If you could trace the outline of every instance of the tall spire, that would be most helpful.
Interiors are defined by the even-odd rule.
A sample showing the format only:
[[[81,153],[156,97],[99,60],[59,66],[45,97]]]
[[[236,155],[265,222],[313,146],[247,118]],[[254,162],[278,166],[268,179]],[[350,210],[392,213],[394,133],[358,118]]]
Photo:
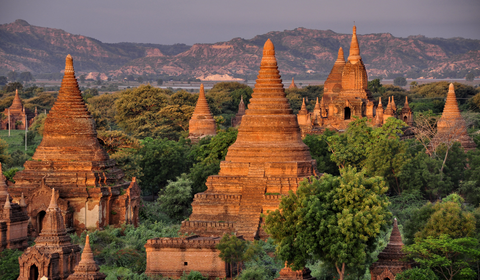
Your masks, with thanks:
[[[6,195],[6,200],[4,205],[4,209],[11,209],[11,206],[9,194]]]
[[[343,48],[341,46],[338,51],[337,60],[336,59],[335,64],[340,65],[345,65],[345,61]]]
[[[80,262],[75,268],[73,274],[68,277],[68,280],[77,280],[83,279],[96,280],[105,279],[106,275],[99,272],[100,268],[95,262],[92,250],[90,246],[89,235],[87,235],[86,238],[85,246],[82,253]]]
[[[216,124],[208,105],[204,90],[204,85],[201,83],[199,95],[193,114],[189,122],[189,137],[193,140],[203,136],[212,135],[216,135]]]
[[[314,109],[320,109],[321,107],[321,105],[320,105],[318,97],[316,99],[316,103]],[[323,102],[323,97],[322,100]]]
[[[19,96],[18,89],[16,89],[14,98],[11,106],[9,107],[11,111],[17,111],[19,112],[23,110],[23,106],[21,100]]]
[[[408,101],[408,96],[405,96],[405,99],[404,108],[406,108],[410,109]]]
[[[57,209],[58,207],[55,195],[55,190],[56,189],[52,188],[52,194],[50,203],[48,209]]]
[[[239,104],[239,108],[238,113],[239,115],[243,115],[245,112],[245,104],[243,100],[243,96],[242,94],[241,99]]]
[[[200,86],[199,98],[198,98],[195,109],[193,114],[194,116],[201,115],[207,116],[209,118],[213,118],[209,107],[207,101],[204,90],[204,87],[203,82]]]
[[[350,62],[350,63],[354,64],[361,60],[359,45],[356,32],[356,27],[354,24],[353,29],[353,33],[350,48],[350,53],[348,59]]]
[[[55,191],[55,189],[52,189],[52,195],[51,200],[49,206],[46,211],[43,221],[42,229],[39,235],[35,240],[36,244],[43,245],[55,245],[70,244],[71,239],[67,234],[62,213],[58,206]]]
[[[294,81],[294,77],[292,77],[292,81],[289,87],[289,89],[297,89],[298,88],[295,83]]]

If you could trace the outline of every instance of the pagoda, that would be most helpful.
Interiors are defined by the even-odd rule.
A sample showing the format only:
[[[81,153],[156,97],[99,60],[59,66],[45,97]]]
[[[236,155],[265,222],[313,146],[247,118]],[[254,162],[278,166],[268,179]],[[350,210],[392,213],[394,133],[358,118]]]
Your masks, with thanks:
[[[476,148],[476,145],[468,134],[467,131],[467,126],[465,121],[461,115],[458,105],[453,84],[452,83],[449,85],[449,89],[444,109],[441,117],[437,123],[437,133],[432,140],[433,144],[432,147],[437,147],[441,142],[446,143],[454,141],[457,141],[461,143],[462,148],[466,151],[472,150]]]
[[[18,89],[16,89],[14,98],[12,104],[9,108],[5,109],[3,113],[6,118],[0,121],[0,129],[6,130],[10,129],[15,130],[25,130],[25,120],[27,120],[27,128],[33,123],[34,119],[37,115],[37,111],[34,113],[24,107],[21,100],[19,96]]]
[[[57,197],[55,193],[55,189],[52,189],[51,200],[46,212],[41,233],[35,240],[35,245],[26,249],[23,254],[19,257],[20,273],[18,280],[38,279],[44,275],[49,279],[62,280],[66,279],[74,270],[74,268],[79,261],[81,248],[77,245],[73,245],[70,238],[67,233],[64,223],[64,219],[61,211],[57,204]]]
[[[229,147],[225,160],[221,162],[219,174],[208,177],[206,184],[208,188],[205,192],[196,194],[192,205],[193,211],[188,221],[182,222],[181,231],[196,234],[202,236],[220,236],[228,232],[234,232],[248,240],[265,237],[265,233],[261,229],[261,214],[278,208],[279,202],[282,195],[287,195],[290,190],[295,191],[302,180],[313,175],[318,175],[316,169],[316,162],[312,158],[308,148],[302,141],[297,119],[289,105],[278,69],[273,42],[267,40],[264,47],[259,73],[250,102],[238,130],[238,135],[235,143]]]
[[[246,108],[245,104],[243,100],[243,96],[242,94],[241,99],[239,105],[239,109],[237,114],[236,114],[234,118],[232,118],[232,127],[236,127],[240,125],[241,123],[242,118],[245,113]]]
[[[104,280],[107,276],[103,273],[99,272],[100,268],[96,263],[94,259],[92,250],[90,246],[89,235],[87,235],[86,238],[85,246],[82,253],[80,263],[74,268],[74,273],[70,275],[67,279],[70,280]]]
[[[23,192],[28,205],[28,214],[31,218],[35,237],[40,232],[46,212],[50,193],[53,187],[58,190],[58,204],[64,217],[66,227],[68,232],[76,231],[80,232],[88,228],[96,228],[100,229],[107,225],[120,225],[124,223],[138,224],[138,208],[140,201],[140,190],[135,181],[129,182],[125,180],[123,171],[115,166],[115,161],[111,159],[99,143],[97,137],[94,120],[88,111],[80,92],[74,71],[72,58],[69,54],[66,58],[65,71],[58,97],[46,118],[42,142],[37,148],[32,158],[24,164],[24,170],[17,172],[14,178],[16,184],[10,187],[10,192],[14,198],[19,199]]]
[[[296,85],[293,77],[292,76],[292,81],[288,88],[289,89],[298,89],[297,85]]]
[[[212,136],[216,135],[216,124],[207,102],[205,95],[204,89],[204,85],[201,83],[200,91],[196,106],[194,110],[193,114],[189,122],[189,137],[187,137],[193,141],[191,142],[198,142],[202,138],[208,136]]]
[[[28,247],[28,224],[29,218],[26,212],[27,206],[22,196],[20,203],[13,203],[13,202],[8,192],[8,188],[5,182],[2,172],[1,163],[0,164],[0,252],[6,249],[17,249],[22,250]]]
[[[379,253],[377,261],[371,265],[370,270],[372,280],[380,280],[389,279],[394,280],[396,275],[397,274],[407,269],[411,269],[411,264],[401,260],[406,256],[402,251],[403,244],[402,239],[398,226],[396,218],[395,217],[394,223],[389,242],[385,249]]]

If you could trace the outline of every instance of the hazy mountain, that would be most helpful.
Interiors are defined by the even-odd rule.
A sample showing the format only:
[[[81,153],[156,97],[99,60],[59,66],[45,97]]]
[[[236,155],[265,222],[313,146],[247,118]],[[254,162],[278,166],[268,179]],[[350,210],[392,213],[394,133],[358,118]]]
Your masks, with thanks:
[[[184,75],[202,77],[218,74],[244,78],[255,76],[259,68],[263,45],[267,38],[271,39],[275,45],[281,74],[285,77],[293,76],[312,77],[326,76],[330,71],[337,56],[338,48],[343,47],[346,59],[348,57],[351,34],[341,34],[328,30],[300,29],[270,32],[250,39],[235,38],[229,41],[212,44],[197,44],[190,46],[183,44],[170,45],[127,43],[107,44],[92,38],[73,34],[57,29],[32,26],[23,20],[18,20],[13,23],[0,25],[0,74],[11,70],[22,71],[30,71],[34,73],[57,72],[63,70],[65,56],[69,53],[74,57],[76,72],[102,72],[112,76],[131,74],[137,75],[152,74]],[[369,76],[385,76],[397,74],[406,74],[410,77],[464,77],[469,71],[476,70],[480,73],[480,40],[457,38],[428,38],[423,36],[395,37],[388,33],[358,35],[362,57],[367,69]]]

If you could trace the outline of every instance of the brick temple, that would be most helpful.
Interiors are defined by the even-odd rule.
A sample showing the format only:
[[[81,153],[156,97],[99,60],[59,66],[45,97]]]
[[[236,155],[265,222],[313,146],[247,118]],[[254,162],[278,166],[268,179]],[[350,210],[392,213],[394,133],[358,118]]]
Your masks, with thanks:
[[[37,148],[32,159],[24,163],[24,170],[17,172],[14,178],[15,184],[9,190],[10,194],[18,201],[23,193],[28,206],[26,211],[30,217],[34,236],[41,232],[50,198],[51,189],[55,188],[58,192],[57,202],[63,216],[67,232],[80,232],[88,228],[102,229],[105,225],[138,224],[138,209],[140,201],[140,190],[135,180],[131,182],[125,180],[123,171],[118,168],[99,143],[97,137],[94,120],[87,110],[77,83],[75,76],[72,57],[67,55],[65,71],[58,97],[48,115],[45,121],[43,138],[41,144]]]
[[[385,249],[379,253],[377,261],[371,265],[370,270],[371,276],[371,280],[395,280],[396,275],[401,272],[407,269],[411,269],[411,263],[408,263],[401,260],[406,256],[402,251],[402,247],[404,246],[400,232],[398,228],[397,220],[395,219],[389,242]]]
[[[22,195],[19,203],[14,203],[10,197],[6,183],[3,175],[1,172],[2,168],[0,162],[0,253],[5,249],[17,249],[22,250],[28,247],[28,224],[29,218],[27,214],[27,206]]]
[[[80,262],[78,264],[74,269],[74,272],[68,276],[67,280],[104,280],[107,276],[103,273],[99,272],[100,268],[99,267],[94,260],[93,252],[90,246],[89,235],[87,235],[86,238],[85,246],[82,253]]]
[[[43,220],[43,226],[39,235],[35,240],[35,245],[26,249],[23,254],[19,257],[20,273],[18,280],[27,280],[38,279],[44,276],[52,280],[63,280],[73,273],[75,266],[80,262],[80,254],[81,248],[77,245],[73,245],[70,238],[67,233],[62,212],[58,206],[57,201],[57,196],[54,188],[51,191],[51,200],[47,209],[45,217]]]
[[[246,108],[245,104],[243,100],[243,96],[242,94],[241,99],[239,105],[239,109],[237,113],[233,119],[232,117],[231,123],[232,127],[236,127],[240,125],[241,123],[242,118],[245,113]]]
[[[350,49],[350,53],[347,61],[345,61],[343,49],[339,47],[338,56],[328,77],[324,84],[324,91],[322,99],[316,102],[315,107],[313,112],[308,112],[304,103],[298,114],[298,122],[302,131],[302,135],[323,133],[324,128],[341,131],[346,129],[349,123],[353,121],[355,117],[366,117],[372,125],[380,126],[384,124],[388,118],[392,117],[403,119],[408,125],[413,125],[413,114],[407,102],[405,107],[402,110],[400,116],[397,116],[397,108],[392,97],[384,111],[381,100],[377,106],[371,93],[368,89],[368,78],[366,69],[361,57],[358,39],[356,33],[356,26],[354,26]]]
[[[15,95],[12,104],[9,108],[5,109],[3,113],[6,118],[0,121],[0,129],[6,130],[10,129],[15,130],[25,130],[25,123],[27,123],[27,128],[33,123],[34,119],[37,115],[37,110],[35,107],[35,112],[32,112],[24,107],[18,93],[18,89],[16,89]]]
[[[192,140],[193,143],[198,142],[202,138],[208,136],[212,136],[216,135],[216,123],[211,112],[206,99],[204,90],[204,86],[202,83],[200,87],[199,97],[196,104],[193,114],[189,122],[189,134],[188,138]]]
[[[476,145],[472,138],[468,134],[467,129],[467,125],[465,119],[461,116],[457,101],[453,84],[451,83],[448,90],[447,97],[443,112],[441,117],[437,123],[437,133],[431,141],[435,143],[434,146],[436,146],[442,142],[448,143],[449,142],[456,141],[460,142],[462,147],[465,151],[474,150],[476,147]]]
[[[167,275],[178,278],[185,272],[195,270],[206,272],[210,278],[224,277],[227,268],[218,256],[219,252],[213,247],[224,233],[235,232],[237,236],[250,240],[268,237],[261,227],[262,223],[261,214],[278,208],[281,196],[297,190],[300,182],[306,178],[319,175],[316,169],[316,161],[312,159],[308,148],[302,141],[299,126],[286,97],[280,74],[278,70],[273,43],[268,39],[264,47],[259,73],[249,105],[241,120],[236,141],[228,150],[225,161],[221,162],[219,174],[208,177],[206,184],[208,188],[205,192],[196,194],[192,205],[193,211],[189,219],[182,222],[181,232],[196,235],[189,238],[160,238],[149,240],[145,246],[147,250],[147,275]],[[163,260],[167,255],[176,257],[169,259],[168,264],[159,265],[159,260]],[[171,271],[174,266],[176,272]]]

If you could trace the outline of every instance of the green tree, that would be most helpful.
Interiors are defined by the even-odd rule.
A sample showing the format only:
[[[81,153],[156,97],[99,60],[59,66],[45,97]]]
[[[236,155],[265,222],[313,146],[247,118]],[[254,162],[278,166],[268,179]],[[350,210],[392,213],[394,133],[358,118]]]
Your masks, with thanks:
[[[19,80],[24,82],[26,83],[30,81],[34,80],[34,79],[33,75],[29,72],[22,72],[19,77]]]
[[[0,163],[5,164],[6,164],[10,161],[10,157],[8,153],[8,143],[4,140],[0,138]]]
[[[163,80],[161,79],[157,79],[157,85],[160,86],[163,84]]]
[[[32,124],[28,129],[33,132],[42,136],[43,136],[44,126],[44,125],[47,115],[43,113],[42,113],[38,115],[37,116]]]
[[[464,196],[466,201],[471,204],[475,207],[478,207],[480,203],[480,151],[477,149],[468,153],[468,162],[469,168],[465,170],[465,180],[460,183],[459,192]]]
[[[377,78],[378,79],[374,79],[368,82],[368,89],[369,89],[371,93],[376,94],[381,94],[385,92],[385,89],[381,83],[381,80]]]
[[[19,275],[20,269],[18,258],[24,253],[18,250],[6,249],[1,252],[0,253],[0,280],[6,280],[17,279]]]
[[[23,85],[21,83],[17,82],[11,82],[9,83],[3,87],[3,90],[6,92],[14,92],[18,89],[20,92],[23,88]]]
[[[177,176],[176,181],[168,180],[166,188],[159,194],[158,200],[160,204],[160,210],[165,213],[171,218],[175,220],[180,221],[188,217],[191,213],[191,203],[193,198],[192,191],[192,181],[188,178],[187,174],[183,173],[178,178]]]
[[[357,119],[350,123],[345,133],[332,135],[328,139],[329,146],[332,152],[332,160],[341,168],[348,166],[359,168],[357,169],[365,168],[367,176],[381,176],[385,178],[390,188],[397,193],[401,193],[400,183],[398,179],[403,165],[409,161],[406,152],[407,148],[406,143],[400,140],[400,135],[403,134],[401,128],[405,126],[405,123],[397,119],[389,118],[383,126],[377,128],[373,128],[367,124],[367,118],[361,119]]]
[[[7,77],[3,76],[0,76],[0,85],[2,86],[7,84],[8,82],[8,81]]]
[[[233,264],[236,264],[237,270],[237,275],[241,274],[240,273],[240,268],[243,262],[247,261],[253,258],[256,253],[260,250],[260,248],[257,242],[250,243],[242,239],[237,238],[234,234],[230,234],[226,233],[222,237],[217,247],[220,252],[219,257],[224,261],[230,265],[230,278],[232,278],[233,272]]]
[[[81,83],[84,83],[86,78],[85,74],[81,74],[83,75],[80,75],[79,80]]]
[[[405,77],[398,77],[394,79],[394,85],[399,86],[405,86],[407,85],[407,81]]]
[[[438,278],[433,271],[429,268],[411,268],[413,269],[408,269],[396,275],[395,276],[395,280],[438,280]]]
[[[140,84],[144,82],[144,78],[142,76],[138,76],[137,79],[138,83],[140,83]]]
[[[154,139],[147,137],[141,142],[142,146],[137,153],[141,157],[139,163],[140,168],[143,170],[143,175],[140,177],[142,190],[150,194],[157,193],[166,186],[168,180],[173,180],[190,168],[191,164],[187,159],[186,155],[189,149],[186,141],[182,138],[179,142],[160,138]]]
[[[376,245],[375,241],[381,230],[385,228],[391,216],[387,208],[389,203],[387,198],[384,194],[387,190],[384,180],[380,177],[367,178],[364,171],[359,172],[354,168],[349,167],[340,170],[341,177],[335,177],[327,174],[318,179],[312,178],[308,181],[302,181],[296,193],[291,192],[281,200],[279,209],[269,213],[266,218],[266,230],[277,243],[277,255],[284,260],[294,269],[301,269],[310,261],[320,260],[335,267],[339,275],[340,280],[344,280],[346,269],[365,270],[367,263],[372,262],[371,253],[375,251]]]
[[[116,106],[111,106],[120,98],[120,93],[113,93],[109,94],[108,93],[97,96],[88,99],[87,104],[88,109],[95,121],[97,130],[117,130],[117,123],[115,119],[116,113]]]
[[[161,109],[169,104],[169,98],[167,90],[155,88],[149,85],[142,85],[137,88],[125,90],[120,93],[120,97],[115,101],[116,111],[115,119],[120,127],[133,136],[141,139],[147,137],[166,137],[177,140],[178,136],[174,130],[166,121],[163,115],[159,113]]]
[[[324,133],[319,135],[307,135],[302,141],[309,147],[312,157],[317,161],[317,168],[320,173],[326,173],[334,175],[339,175],[339,169],[337,165],[331,159],[332,153],[329,148],[327,138],[335,134],[333,130],[326,129]]]
[[[476,275],[470,265],[480,260],[479,240],[471,237],[457,238],[453,238],[446,234],[443,234],[438,237],[434,237],[430,236],[425,239],[416,239],[414,244],[404,247],[404,251],[416,262],[420,264],[424,268],[430,268],[440,276],[445,279],[449,280],[458,279],[470,279]]]

